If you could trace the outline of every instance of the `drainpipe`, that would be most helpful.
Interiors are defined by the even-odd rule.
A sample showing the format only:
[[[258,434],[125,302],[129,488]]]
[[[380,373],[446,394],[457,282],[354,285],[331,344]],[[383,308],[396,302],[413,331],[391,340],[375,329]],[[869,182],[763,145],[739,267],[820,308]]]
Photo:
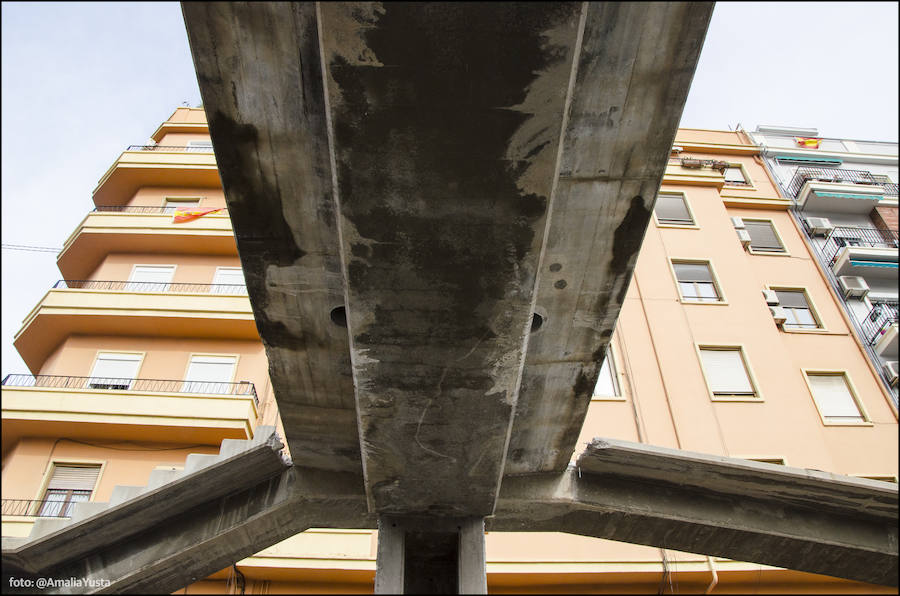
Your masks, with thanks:
[[[711,582],[705,591],[705,594],[710,594],[717,585],[718,581],[718,576],[716,568],[713,560],[711,556],[707,556],[707,562],[712,575]]]

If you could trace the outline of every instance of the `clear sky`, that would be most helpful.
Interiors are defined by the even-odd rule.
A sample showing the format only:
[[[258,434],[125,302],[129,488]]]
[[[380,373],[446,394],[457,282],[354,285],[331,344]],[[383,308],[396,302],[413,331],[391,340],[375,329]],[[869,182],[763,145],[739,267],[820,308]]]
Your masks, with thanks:
[[[179,3],[33,3],[3,2],[2,8],[2,243],[59,248],[93,206],[91,195],[97,182],[128,144],[141,144],[180,105],[198,106],[200,99]],[[725,2],[717,4],[681,123],[683,127],[727,129],[740,123],[748,131],[764,123],[818,128],[821,136],[888,141],[898,140],[898,3],[739,3]],[[55,265],[56,253],[3,249],[2,254],[2,374],[28,372],[11,343],[24,318],[61,276]]]

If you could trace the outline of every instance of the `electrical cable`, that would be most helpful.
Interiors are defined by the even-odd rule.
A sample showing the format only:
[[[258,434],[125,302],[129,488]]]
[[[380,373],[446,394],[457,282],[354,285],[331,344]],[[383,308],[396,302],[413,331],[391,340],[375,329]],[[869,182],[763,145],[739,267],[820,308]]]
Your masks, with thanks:
[[[2,244],[2,249],[11,250],[15,250],[31,252],[47,252],[58,253],[63,249],[59,248],[26,245],[10,244]]]

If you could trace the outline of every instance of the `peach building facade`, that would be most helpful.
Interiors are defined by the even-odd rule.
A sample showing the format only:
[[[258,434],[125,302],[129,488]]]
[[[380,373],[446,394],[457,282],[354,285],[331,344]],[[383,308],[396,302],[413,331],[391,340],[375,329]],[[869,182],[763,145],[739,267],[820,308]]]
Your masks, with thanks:
[[[3,384],[3,536],[27,536],[36,518],[64,514],[73,501],[107,501],[117,485],[143,485],[155,469],[179,469],[189,453],[216,453],[223,438],[251,438],[257,425],[279,424],[264,348],[257,334],[202,109],[180,107],[151,137],[154,144],[128,148],[102,177],[93,197],[95,207],[66,241],[57,261],[63,278],[26,317],[14,342],[31,374],[8,374]],[[788,211],[790,201],[779,196],[749,138],[736,132],[683,129],[678,134],[657,204],[581,436],[582,443],[599,436],[897,482],[897,411]],[[560,592],[892,592],[889,588],[713,557],[563,534],[533,533],[487,533],[488,591],[499,593]],[[377,531],[352,529],[310,529],[185,588],[184,592],[338,593],[373,592]],[[177,209],[219,210],[184,223],[172,222]]]

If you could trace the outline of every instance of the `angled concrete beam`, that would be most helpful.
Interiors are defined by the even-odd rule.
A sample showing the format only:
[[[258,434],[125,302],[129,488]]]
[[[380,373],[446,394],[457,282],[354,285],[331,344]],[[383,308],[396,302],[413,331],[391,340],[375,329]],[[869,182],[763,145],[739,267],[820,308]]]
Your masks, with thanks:
[[[267,479],[280,474],[290,465],[281,454],[282,444],[271,427],[260,427],[256,438],[249,440],[226,440],[219,455],[189,455],[184,471],[158,472],[154,474],[170,474],[173,479],[158,486],[134,487],[116,487],[110,503],[80,503],[73,506],[72,519],[38,519],[30,538],[22,539],[3,538],[3,563],[33,573],[53,568],[134,536],[204,503],[259,484]],[[125,499],[117,503],[116,495],[120,495]],[[46,523],[48,532],[42,531]]]
[[[297,533],[313,527],[375,528],[375,520],[367,514],[364,490],[358,475],[353,473],[326,473],[316,470],[291,467],[276,477],[248,489],[213,500],[174,516],[161,520],[155,526],[122,540],[94,546],[93,550],[81,559],[40,572],[40,576],[58,578],[82,578],[94,583],[94,587],[87,590],[83,587],[63,588],[42,591],[53,593],[171,593]],[[17,570],[16,562],[9,562],[10,569]],[[8,562],[4,552],[4,568]]]
[[[595,441],[580,458],[578,466],[559,475],[505,478],[495,516],[487,526],[492,531],[558,531],[717,556],[896,587],[898,566],[897,485],[881,482],[617,441]]]

